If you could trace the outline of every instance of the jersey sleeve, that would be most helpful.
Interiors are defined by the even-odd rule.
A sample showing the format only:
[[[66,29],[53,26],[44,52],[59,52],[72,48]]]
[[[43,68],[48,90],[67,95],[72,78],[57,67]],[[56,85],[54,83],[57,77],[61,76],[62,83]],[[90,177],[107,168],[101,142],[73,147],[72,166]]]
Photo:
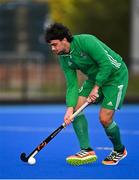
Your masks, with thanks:
[[[95,84],[99,86],[100,87],[105,83],[112,72],[113,67],[110,61],[109,57],[106,52],[104,48],[102,46],[97,40],[94,36],[89,36],[85,38],[85,47],[86,51],[91,58],[97,63],[98,67],[98,74],[97,72]]]
[[[74,70],[68,67],[68,65],[63,58],[60,58],[60,65],[63,71],[65,76],[67,89],[66,92],[66,103],[68,107],[75,107],[77,103],[78,97],[78,85],[77,74],[76,70]]]

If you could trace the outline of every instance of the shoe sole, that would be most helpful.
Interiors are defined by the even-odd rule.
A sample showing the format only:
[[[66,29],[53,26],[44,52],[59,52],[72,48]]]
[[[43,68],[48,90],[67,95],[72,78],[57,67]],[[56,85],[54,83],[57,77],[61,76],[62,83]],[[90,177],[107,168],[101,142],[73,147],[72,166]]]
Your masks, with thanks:
[[[108,164],[103,161],[102,160],[102,164],[106,165],[110,165],[111,166],[116,165],[127,156],[127,150],[126,153],[120,160],[115,163],[111,164]]]
[[[85,164],[89,164],[95,162],[97,160],[97,156],[92,156],[94,157],[91,157],[87,159],[78,159],[80,158],[75,159],[71,158],[72,159],[68,158],[67,157],[66,162],[71,165],[76,166],[84,165]]]

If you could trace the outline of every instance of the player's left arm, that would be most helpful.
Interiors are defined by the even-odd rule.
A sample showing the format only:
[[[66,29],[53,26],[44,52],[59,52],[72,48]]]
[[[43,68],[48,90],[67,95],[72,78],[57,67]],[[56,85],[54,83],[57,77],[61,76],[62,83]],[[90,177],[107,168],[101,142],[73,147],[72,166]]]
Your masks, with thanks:
[[[96,100],[99,96],[98,92],[99,90],[99,86],[97,85],[95,85],[89,95],[87,99],[87,100],[90,104],[90,102],[95,102]]]
[[[96,38],[92,36],[85,39],[85,47],[86,51],[93,60],[97,63],[98,67],[98,72],[96,76],[96,80],[95,82],[96,86],[101,87],[108,79],[112,72],[113,68],[113,67],[109,58],[105,50],[102,46],[96,39]]]

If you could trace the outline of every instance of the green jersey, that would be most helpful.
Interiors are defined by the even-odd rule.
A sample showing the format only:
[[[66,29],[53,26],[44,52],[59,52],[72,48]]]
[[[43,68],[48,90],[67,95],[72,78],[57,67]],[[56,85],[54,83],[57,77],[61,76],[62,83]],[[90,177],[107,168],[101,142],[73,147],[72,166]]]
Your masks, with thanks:
[[[75,107],[78,99],[78,86],[77,71],[75,70],[79,70],[87,76],[89,80],[93,81],[98,86],[103,88],[103,86],[110,85],[118,84],[120,80],[120,72],[121,74],[124,70],[127,70],[126,67],[125,63],[123,62],[122,57],[111,49],[105,44],[94,36],[92,35],[84,34],[80,34],[82,35],[75,35],[70,45],[70,50],[69,54],[60,55],[60,64],[64,72],[66,79],[67,87],[66,98],[66,102],[68,107]]]

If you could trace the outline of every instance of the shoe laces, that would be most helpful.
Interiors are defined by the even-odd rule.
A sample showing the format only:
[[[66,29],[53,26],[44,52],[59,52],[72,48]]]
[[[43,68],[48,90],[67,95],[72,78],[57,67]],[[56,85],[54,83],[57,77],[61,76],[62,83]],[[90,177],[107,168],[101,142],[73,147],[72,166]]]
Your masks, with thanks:
[[[109,154],[111,155],[108,155],[106,159],[111,160],[113,160],[120,155],[122,154],[115,151],[113,151]]]
[[[81,150],[77,153],[75,154],[78,156],[83,156],[89,153],[85,150]]]

